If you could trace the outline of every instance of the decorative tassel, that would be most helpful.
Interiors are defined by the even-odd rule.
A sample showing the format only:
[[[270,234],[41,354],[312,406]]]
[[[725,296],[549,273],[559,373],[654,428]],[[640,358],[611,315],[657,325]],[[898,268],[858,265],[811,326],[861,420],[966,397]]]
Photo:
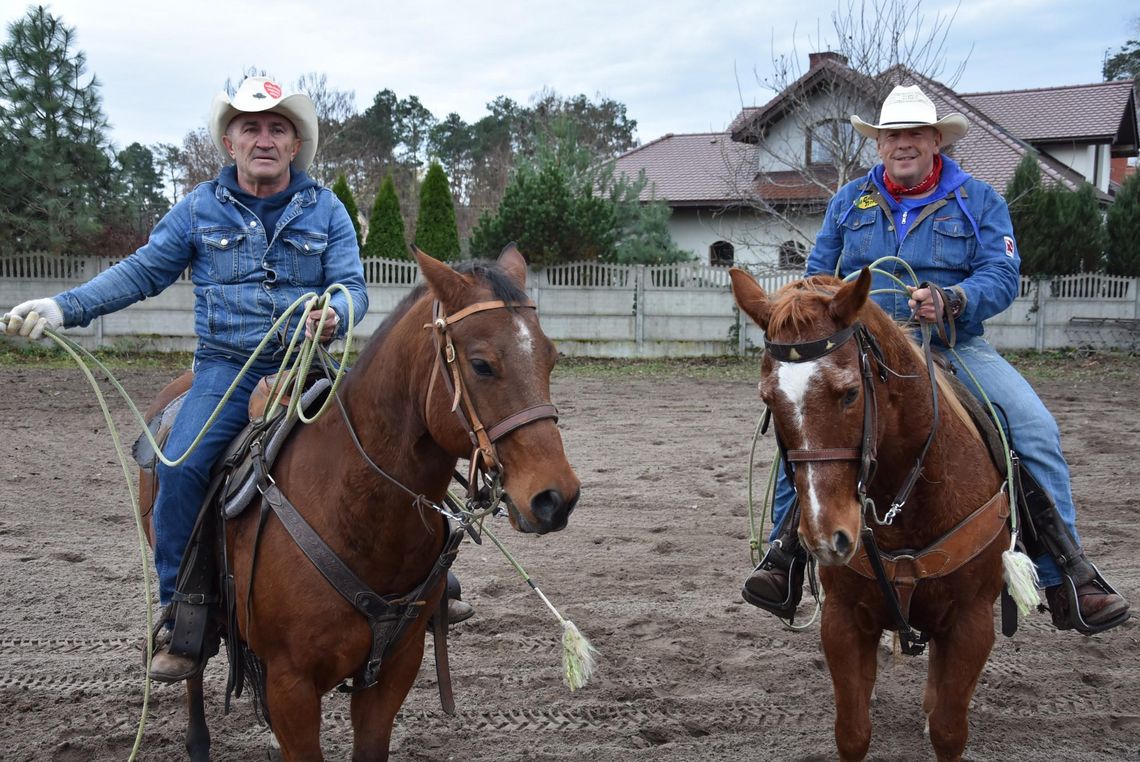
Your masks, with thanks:
[[[1003,553],[1003,578],[1021,616],[1025,616],[1039,605],[1038,586],[1039,582],[1036,568],[1032,560],[1022,552],[1016,550],[1012,548]]]
[[[592,675],[595,664],[594,655],[597,651],[581,633],[573,622],[567,619],[563,619],[563,661],[565,682],[572,692],[586,685]]]

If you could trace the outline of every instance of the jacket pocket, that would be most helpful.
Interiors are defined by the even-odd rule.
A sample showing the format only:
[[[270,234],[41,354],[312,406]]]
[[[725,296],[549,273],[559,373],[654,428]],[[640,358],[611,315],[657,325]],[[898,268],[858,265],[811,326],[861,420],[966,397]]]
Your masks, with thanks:
[[[294,231],[283,236],[290,266],[292,280],[295,285],[316,287],[323,285],[323,256],[328,246],[328,235],[312,232]]]
[[[243,259],[246,255],[246,235],[236,230],[213,229],[201,233],[202,254],[213,280],[222,283],[238,283],[243,275]]]
[[[958,269],[965,269],[972,257],[972,252],[975,244],[973,231],[967,220],[952,217],[946,218],[936,217],[933,221],[933,260],[936,265]]]
[[[875,223],[878,212],[875,208],[866,212],[849,214],[841,225],[842,245],[843,271],[850,271],[867,263],[875,228]]]

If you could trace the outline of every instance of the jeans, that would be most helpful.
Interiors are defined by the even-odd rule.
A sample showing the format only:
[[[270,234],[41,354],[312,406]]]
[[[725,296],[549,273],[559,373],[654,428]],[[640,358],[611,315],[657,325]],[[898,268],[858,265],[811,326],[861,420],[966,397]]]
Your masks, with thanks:
[[[212,468],[232,440],[248,423],[248,403],[250,395],[261,377],[276,372],[278,364],[259,361],[251,367],[188,459],[176,467],[158,464],[159,487],[153,514],[155,541],[154,553],[159,582],[160,603],[165,606],[171,602],[183,553],[188,543],[209,483]],[[195,377],[172,427],[163,451],[167,459],[175,460],[184,454],[202,430],[220,400],[238,375],[246,358],[224,355],[195,358]]]
[[[1054,500],[1059,514],[1079,545],[1080,541],[1075,525],[1076,509],[1072,496],[1069,469],[1061,449],[1059,429],[1054,419],[1028,382],[982,337],[971,337],[958,343],[955,349],[957,356],[947,353],[947,358],[958,370],[958,377],[976,397],[982,398],[972,379],[959,365],[965,365],[982,386],[990,400],[1004,415],[1003,424],[1011,444],[1018,453],[1022,463]],[[774,499],[773,527],[769,540],[775,539],[777,529],[794,501],[794,486],[788,482],[784,470],[780,467]],[[1042,585],[1046,587],[1061,584],[1062,575],[1054,560],[1046,554],[1034,559]]]

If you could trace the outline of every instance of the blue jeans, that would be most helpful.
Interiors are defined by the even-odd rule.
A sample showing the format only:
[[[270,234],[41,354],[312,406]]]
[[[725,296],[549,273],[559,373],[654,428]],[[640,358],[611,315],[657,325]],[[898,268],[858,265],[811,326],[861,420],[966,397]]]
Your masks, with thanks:
[[[254,387],[262,376],[276,372],[278,364],[259,362],[252,366],[189,458],[178,466],[158,465],[159,490],[155,501],[153,517],[155,538],[154,557],[159,580],[160,603],[165,606],[171,602],[183,553],[188,543],[209,483],[212,468],[232,440],[248,423],[248,401]],[[237,376],[246,358],[227,356],[195,357],[195,377],[178,414],[163,449],[167,458],[173,460],[182,456],[202,430],[218,403]]]
[[[1054,419],[1028,382],[982,337],[969,337],[956,345],[957,356],[946,354],[953,365],[964,364],[981,384],[992,403],[1004,413],[1004,427],[1023,464],[1055,501],[1058,512],[1079,545],[1080,540],[1075,526],[1076,510],[1072,495],[1068,466],[1061,449],[1059,429]],[[774,523],[770,540],[775,538],[777,528],[790,509],[796,493],[780,467],[774,501]],[[1061,572],[1051,557],[1043,555],[1035,559],[1042,586],[1048,587],[1059,584],[1062,579]],[[958,377],[977,398],[981,396],[969,375],[959,367]]]

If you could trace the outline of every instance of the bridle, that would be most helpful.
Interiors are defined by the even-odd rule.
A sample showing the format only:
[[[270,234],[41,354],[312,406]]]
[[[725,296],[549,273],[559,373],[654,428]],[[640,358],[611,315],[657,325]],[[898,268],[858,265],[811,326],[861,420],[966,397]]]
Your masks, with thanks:
[[[799,363],[815,360],[833,352],[853,339],[857,344],[860,372],[864,394],[864,413],[860,446],[852,448],[785,449],[781,441],[780,448],[785,456],[785,467],[791,480],[791,463],[835,461],[858,461],[860,466],[856,487],[857,497],[865,518],[868,513],[879,526],[891,525],[907,502],[921,473],[923,463],[937,431],[939,415],[937,381],[932,355],[928,346],[925,353],[932,387],[933,407],[931,428],[925,443],[908,475],[885,515],[880,518],[873,500],[867,495],[868,486],[875,474],[877,463],[877,433],[878,415],[875,391],[875,376],[885,383],[891,371],[885,362],[881,348],[875,338],[861,321],[856,322],[822,339],[790,344],[766,342],[764,351],[777,361]],[[872,365],[878,368],[877,375]]]
[[[475,500],[480,484],[499,485],[502,475],[502,464],[495,446],[498,441],[508,434],[531,423],[547,419],[558,420],[558,411],[552,403],[547,402],[525,408],[507,416],[489,427],[485,426],[477,412],[472,397],[464,385],[458,363],[458,355],[449,328],[470,315],[490,310],[523,308],[536,309],[535,304],[529,299],[523,302],[488,301],[472,304],[449,316],[438,299],[433,301],[431,323],[425,324],[424,329],[431,329],[436,351],[436,360],[429,385],[426,403],[430,408],[436,377],[442,377],[452,402],[451,409],[458,417],[472,444],[468,477],[466,481],[469,500]],[[493,488],[491,492],[502,492]]]
[[[765,350],[776,361],[797,363],[811,361],[829,354],[853,339],[857,346],[864,396],[864,415],[860,447],[856,448],[786,449],[776,431],[778,447],[784,455],[784,463],[789,482],[794,484],[791,463],[859,460],[860,466],[856,490],[861,510],[861,537],[874,578],[877,582],[895,621],[904,654],[913,655],[922,653],[929,636],[912,627],[908,621],[909,591],[902,600],[888,573],[867,518],[868,513],[879,526],[890,525],[901,512],[909,498],[921,472],[924,460],[937,432],[939,415],[937,377],[929,341],[924,341],[924,352],[932,390],[933,404],[931,428],[925,443],[909,473],[886,514],[880,519],[873,500],[866,493],[876,469],[878,415],[873,364],[877,366],[879,380],[885,383],[892,371],[886,364],[879,343],[860,320],[822,339],[792,344],[766,343]]]

